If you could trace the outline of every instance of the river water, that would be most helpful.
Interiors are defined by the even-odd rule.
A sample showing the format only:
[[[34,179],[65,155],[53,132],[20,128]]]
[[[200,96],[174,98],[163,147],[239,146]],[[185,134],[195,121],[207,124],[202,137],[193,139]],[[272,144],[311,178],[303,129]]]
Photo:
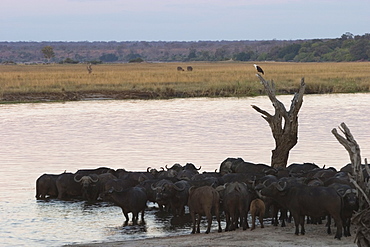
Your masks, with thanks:
[[[123,227],[123,216],[120,208],[101,203],[91,205],[81,201],[67,202],[53,200],[44,202],[35,200],[35,180],[44,173],[58,174],[65,171],[74,172],[79,169],[94,168],[103,166],[116,169],[122,168],[133,171],[144,171],[148,167],[158,168],[176,163],[184,164],[189,162],[202,167],[201,171],[213,171],[218,168],[221,162],[228,157],[241,157],[246,161],[269,164],[271,151],[274,147],[274,140],[267,122],[250,105],[256,105],[273,114],[273,108],[267,96],[246,98],[227,98],[215,99],[205,98],[162,100],[88,101],[79,102],[0,105],[0,245],[9,246],[58,246],[67,244],[112,241],[191,233],[190,224],[171,220],[171,216],[158,214],[153,205],[149,205],[152,209],[146,212],[146,225],[138,227],[129,226]],[[340,168],[349,162],[349,157],[347,152],[332,135],[331,130],[338,127],[341,122],[345,122],[360,146],[363,158],[370,157],[370,132],[368,127],[370,118],[370,94],[336,94],[334,95],[304,95],[304,102],[299,114],[299,138],[298,143],[291,152],[289,162],[313,162],[321,166]],[[277,97],[289,108],[292,95]]]

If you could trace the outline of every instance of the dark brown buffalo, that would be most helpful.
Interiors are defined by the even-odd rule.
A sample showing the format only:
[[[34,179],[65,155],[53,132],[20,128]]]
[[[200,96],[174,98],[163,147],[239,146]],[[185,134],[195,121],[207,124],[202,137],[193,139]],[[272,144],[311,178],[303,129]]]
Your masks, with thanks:
[[[247,185],[243,183],[233,182],[234,183],[225,184],[222,199],[223,197],[223,208],[225,212],[226,220],[226,226],[225,231],[229,231],[236,230],[239,222],[244,231],[248,228],[247,217],[249,206],[251,201],[251,197],[248,192]]]
[[[105,173],[108,173],[115,174],[115,170],[110,168],[104,167],[98,167],[100,168],[92,169],[81,169],[77,170],[75,174],[81,175],[83,176],[93,174],[97,174],[97,175]]]
[[[56,181],[56,185],[58,190],[58,199],[74,199],[95,200],[89,196],[95,194],[96,194],[95,190],[97,190],[96,184],[99,180],[98,175],[94,174],[89,175],[85,175],[69,173],[63,173],[58,177]]]
[[[74,179],[75,182],[81,184],[82,199],[90,201],[94,201],[97,199],[99,192],[99,184],[98,186],[99,179],[99,175],[95,174],[91,174],[82,176],[79,174],[75,174]]]
[[[328,186],[331,187],[335,189],[342,198],[342,210],[341,214],[342,218],[344,234],[345,237],[350,236],[351,236],[350,231],[351,219],[355,211],[359,210],[359,202],[357,192],[358,194],[357,190],[346,184],[336,183],[332,184]]]
[[[56,184],[57,177],[58,178],[61,174],[57,175],[53,174],[42,174],[36,181],[36,199],[40,199],[44,200],[48,198],[55,198],[58,196],[58,192]]]
[[[187,71],[193,71],[193,70],[192,66],[187,66]]]
[[[178,172],[182,171],[183,170],[183,166],[180,165],[182,164],[176,163],[173,165],[172,165],[169,169],[167,165],[164,167],[168,170],[174,170]]]
[[[155,190],[155,201],[158,205],[161,211],[163,209],[168,212],[169,212],[171,203],[169,198],[161,196],[164,189],[165,185],[170,184],[168,185],[173,185],[176,181],[173,179],[170,180],[169,178],[166,179],[162,179],[156,182],[151,184],[151,188],[154,192]]]
[[[269,186],[260,189],[259,193],[265,196],[271,197],[284,207],[290,211],[294,219],[296,229],[294,234],[299,235],[299,224],[301,228],[300,234],[305,235],[304,222],[305,216],[315,217],[323,217],[329,215],[333,216],[337,229],[335,238],[340,239],[342,236],[342,222],[341,218],[342,204],[342,200],[335,189],[326,187],[301,185],[297,184],[294,186],[287,186],[287,181],[282,184],[274,182]],[[331,232],[329,223],[328,228],[328,233]]]
[[[169,202],[171,212],[176,216],[183,216],[185,212],[185,206],[187,205],[188,201],[188,191],[190,187],[190,184],[186,181],[182,180],[174,183],[165,183],[162,187],[157,189],[156,197],[156,201],[164,201]]]
[[[290,176],[298,177],[302,176],[307,173],[315,169],[317,169],[320,167],[313,163],[291,163],[287,168],[289,172]]]
[[[141,223],[144,224],[144,211],[146,207],[147,197],[145,192],[142,188],[138,187],[133,187],[121,190],[117,190],[114,186],[106,192],[101,193],[99,197],[105,200],[113,202],[117,206],[121,207],[123,214],[125,218],[124,226],[128,225],[129,219],[129,213],[132,213],[132,220],[134,225],[138,224],[139,213],[141,212]]]
[[[184,71],[184,69],[183,68],[179,66],[178,68],[177,66],[177,71]]]
[[[189,190],[189,194],[188,203],[190,214],[192,218],[193,225],[192,234],[196,233],[200,233],[200,227],[201,215],[206,215],[208,224],[205,234],[209,234],[212,222],[212,211],[216,216],[218,224],[218,232],[222,232],[220,220],[219,207],[219,195],[217,191],[213,187],[209,186],[203,186],[198,188],[192,186]]]
[[[117,169],[115,173],[116,177],[120,179],[132,179],[138,181],[138,183],[147,179],[154,179],[155,177],[152,172],[131,171],[127,171],[124,169]]]
[[[220,165],[219,171],[221,175],[226,175],[224,174],[232,173],[233,171],[231,167],[233,166],[233,167],[240,163],[242,163],[245,161],[241,158],[228,158],[224,160]]]
[[[278,171],[270,166],[269,166],[265,164],[256,164],[251,162],[247,162],[245,161],[241,158],[228,158],[222,162],[220,166],[220,172],[223,176],[224,175],[228,173],[237,173],[258,174],[274,174]]]

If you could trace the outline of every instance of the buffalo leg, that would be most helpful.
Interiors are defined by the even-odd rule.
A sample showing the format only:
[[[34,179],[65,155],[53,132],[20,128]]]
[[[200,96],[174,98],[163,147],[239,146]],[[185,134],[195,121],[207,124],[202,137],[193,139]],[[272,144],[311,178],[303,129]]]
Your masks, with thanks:
[[[141,223],[144,224],[145,224],[144,217],[144,210],[142,210],[141,213]]]
[[[137,225],[138,221],[138,214],[140,213],[136,212],[138,213],[132,213],[133,217],[133,225]]]
[[[216,217],[218,224],[218,232],[222,232],[221,223],[219,209],[216,205],[215,210]]]
[[[299,216],[294,214],[293,216],[295,227],[295,235],[299,235],[299,228],[300,222],[300,218]]]
[[[282,223],[281,222],[281,227],[285,227],[286,226],[285,221],[287,217],[287,210],[285,209],[280,209],[281,214],[280,216]]]
[[[200,226],[201,216],[199,213],[197,216],[197,233],[200,233]]]
[[[338,239],[339,240],[341,239],[342,235],[342,226],[343,228],[341,217],[339,216],[334,216],[336,217],[333,216],[337,229],[336,234],[334,238]]]
[[[255,229],[255,225],[256,215],[254,214],[252,214],[252,225],[251,230],[254,230]]]
[[[226,224],[225,231],[229,231],[230,229],[230,216],[229,212],[226,212],[225,215],[226,220]]]
[[[327,224],[327,234],[331,234],[331,217],[332,216],[328,215]]]
[[[216,217],[217,218],[218,226],[218,232],[222,232],[221,222],[219,213]]]
[[[195,213],[194,212],[190,212],[193,224],[193,229],[191,233],[194,234],[195,234],[196,230],[196,220]]]
[[[129,217],[128,213],[124,212],[123,208],[122,210],[125,218],[126,219],[124,223],[124,226],[127,226],[128,225]]]
[[[299,219],[301,227],[301,235],[305,235],[305,227],[304,229],[305,217],[304,216],[300,216]]]
[[[263,216],[264,216],[262,212],[261,212],[259,216],[259,221],[262,229],[263,228],[264,228],[263,220]]]
[[[279,222],[278,220],[278,216],[279,208],[275,205],[272,206],[273,210],[273,222],[272,222],[274,226],[278,226]]]
[[[241,219],[243,230],[246,230],[247,228],[247,223],[246,225],[247,219],[247,214],[245,214],[244,211],[241,217]]]
[[[344,235],[346,237],[351,236],[350,231],[350,229],[351,219],[349,218],[342,220],[343,221]]]
[[[212,222],[212,215],[209,211],[207,214],[206,212],[207,224],[208,222],[207,227],[207,229],[205,233],[208,234],[210,231],[211,226]],[[200,220],[199,221],[200,223]]]

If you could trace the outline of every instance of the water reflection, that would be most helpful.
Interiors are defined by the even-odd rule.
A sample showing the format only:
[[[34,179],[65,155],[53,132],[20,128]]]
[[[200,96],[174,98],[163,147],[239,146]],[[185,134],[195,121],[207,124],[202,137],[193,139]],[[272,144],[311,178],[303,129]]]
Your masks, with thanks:
[[[110,241],[179,234],[187,234],[191,232],[188,219],[174,218],[153,208],[146,211],[144,228],[140,227],[129,228],[123,227],[124,218],[120,208],[106,203],[89,204],[78,201],[61,201],[55,200],[35,201],[35,180],[44,173],[59,174],[65,171],[74,172],[79,169],[96,168],[102,166],[139,171],[145,171],[147,167],[158,168],[176,163],[184,164],[189,162],[202,167],[201,171],[214,171],[226,157],[241,157],[245,160],[257,163],[269,163],[274,143],[269,126],[249,105],[256,105],[265,110],[273,113],[273,108],[266,96],[253,98],[201,99],[186,99],[142,101],[105,101],[4,105],[0,105],[0,188],[0,213],[0,245],[11,246],[59,246],[65,244]],[[338,169],[350,161],[347,152],[337,141],[330,131],[342,122],[347,124],[361,148],[363,158],[368,157],[370,152],[370,133],[367,126],[370,114],[370,94],[342,94],[340,95],[305,95],[304,102],[299,115],[299,138],[298,143],[291,152],[289,162],[314,162],[320,166],[332,166]],[[292,95],[277,97],[289,107]]]

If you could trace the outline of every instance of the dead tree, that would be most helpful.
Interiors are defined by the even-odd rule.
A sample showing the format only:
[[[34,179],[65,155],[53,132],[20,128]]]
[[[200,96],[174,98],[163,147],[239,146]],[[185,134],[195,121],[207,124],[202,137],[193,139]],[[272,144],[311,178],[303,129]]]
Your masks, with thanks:
[[[352,175],[350,176],[350,180],[354,185],[358,191],[359,199],[359,211],[352,218],[352,223],[356,229],[356,241],[358,246],[361,247],[370,246],[370,198],[370,183],[369,178],[366,182],[364,179],[364,169],[370,174],[370,169],[367,163],[367,159],[365,159],[365,164],[364,168],[361,163],[361,159],[360,148],[345,123],[341,123],[340,127],[338,127],[344,135],[344,137],[339,134],[335,128],[331,130],[333,134],[339,142],[339,143],[343,145],[348,152],[350,157],[352,170]]]
[[[275,142],[275,148],[272,152],[271,162],[271,166],[275,168],[280,167],[286,167],[288,160],[290,150],[297,144],[298,138],[298,113],[302,105],[305,86],[304,78],[301,79],[299,91],[293,97],[289,111],[287,111],[283,103],[276,98],[275,85],[273,81],[270,82],[265,80],[261,75],[257,74],[265,90],[275,109],[275,114],[272,115],[256,106],[252,104],[252,106],[257,112],[261,113],[263,118],[269,123]]]

